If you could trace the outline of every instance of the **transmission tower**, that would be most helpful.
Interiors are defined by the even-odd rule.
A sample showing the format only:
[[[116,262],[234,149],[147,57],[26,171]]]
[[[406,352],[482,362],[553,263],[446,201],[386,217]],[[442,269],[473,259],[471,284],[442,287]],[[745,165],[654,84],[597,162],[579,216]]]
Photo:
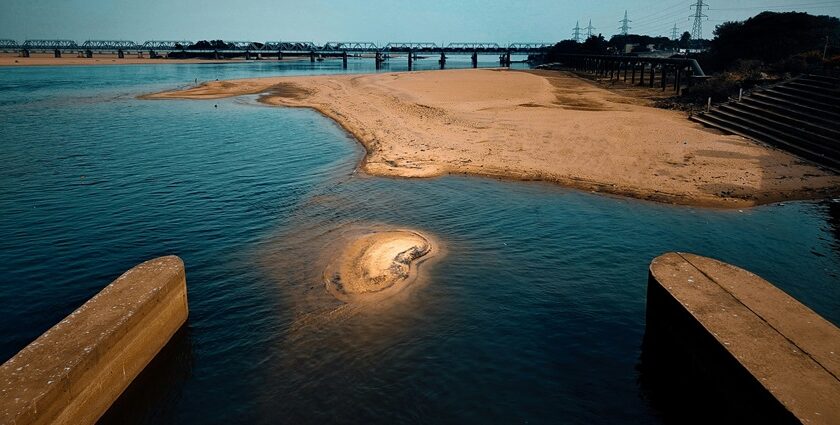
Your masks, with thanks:
[[[695,9],[694,15],[689,16],[694,18],[694,22],[692,31],[691,36],[693,40],[699,40],[703,38],[702,24],[703,18],[709,17],[703,13],[703,8],[707,8],[709,7],[706,3],[705,5],[703,0],[697,0],[697,2],[690,7]]]
[[[628,35],[629,29],[631,28],[628,23],[632,22],[632,21],[628,19],[628,14],[626,9],[625,11],[624,18],[620,21],[618,21],[622,24],[620,28],[621,34],[621,35],[625,36]]]
[[[578,22],[577,20],[576,25],[573,29],[573,38],[576,42],[580,43],[581,32],[581,28],[579,26],[579,20]]]
[[[676,23],[675,23],[672,29],[672,40],[677,40],[678,38],[678,31]]]
[[[587,30],[587,38],[591,37],[593,34],[593,32],[596,28],[592,26],[592,23],[590,18],[588,27],[584,28]]]

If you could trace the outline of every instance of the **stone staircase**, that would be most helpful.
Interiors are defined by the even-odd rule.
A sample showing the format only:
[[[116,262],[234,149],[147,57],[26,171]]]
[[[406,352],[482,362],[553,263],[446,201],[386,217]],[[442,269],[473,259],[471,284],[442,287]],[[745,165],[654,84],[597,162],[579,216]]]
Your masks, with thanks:
[[[691,116],[692,120],[728,133],[737,134],[784,150],[840,173],[840,79],[814,75],[804,75],[775,85],[755,90],[738,101],[732,101],[713,107],[710,111]]]

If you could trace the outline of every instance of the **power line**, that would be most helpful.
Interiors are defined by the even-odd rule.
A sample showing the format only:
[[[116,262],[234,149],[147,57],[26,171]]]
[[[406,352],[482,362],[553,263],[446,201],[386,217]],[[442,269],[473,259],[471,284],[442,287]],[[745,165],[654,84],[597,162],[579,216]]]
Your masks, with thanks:
[[[630,28],[629,23],[633,21],[628,19],[628,13],[626,9],[625,11],[624,18],[619,22],[623,25],[621,25],[620,30],[622,35],[627,36]]]
[[[708,8],[709,6],[703,3],[703,0],[697,0],[697,2],[690,7],[695,8],[695,12],[693,16],[694,20],[693,28],[691,33],[692,39],[696,40],[700,40],[703,36],[702,25],[703,18],[708,18],[708,16],[703,13],[703,7]]]
[[[643,17],[637,19],[636,23],[647,20],[657,15],[661,15],[664,12],[680,7],[684,5],[685,0],[678,0],[677,2],[667,7],[660,9],[653,13],[647,15],[641,16]]]

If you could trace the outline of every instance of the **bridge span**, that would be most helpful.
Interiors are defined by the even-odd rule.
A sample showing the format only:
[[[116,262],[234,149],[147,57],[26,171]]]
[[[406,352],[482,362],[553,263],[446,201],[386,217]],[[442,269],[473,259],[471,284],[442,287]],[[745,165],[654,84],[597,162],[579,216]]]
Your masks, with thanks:
[[[247,59],[274,57],[281,59],[285,56],[309,56],[311,61],[328,57],[341,57],[345,66],[348,56],[373,55],[378,65],[394,55],[406,55],[411,69],[412,62],[418,59],[418,55],[439,55],[441,67],[445,64],[447,55],[472,55],[473,66],[477,66],[477,59],[479,54],[498,54],[501,66],[510,66],[511,55],[543,55],[555,43],[539,42],[520,42],[505,44],[489,42],[455,42],[440,46],[432,42],[390,42],[383,45],[362,41],[331,41],[320,45],[310,41],[268,41],[264,42],[244,41],[204,41],[196,43],[188,40],[151,40],[139,43],[128,40],[87,40],[80,44],[72,40],[48,40],[44,39],[26,40],[20,44],[10,39],[0,39],[0,51],[15,52],[26,58],[33,52],[54,53],[55,57],[61,57],[62,53],[77,53],[89,58],[96,54],[117,54],[121,59],[126,54],[136,53],[140,56],[146,53],[153,58],[161,55],[185,57],[191,55],[209,56],[214,58],[237,57],[243,56]]]

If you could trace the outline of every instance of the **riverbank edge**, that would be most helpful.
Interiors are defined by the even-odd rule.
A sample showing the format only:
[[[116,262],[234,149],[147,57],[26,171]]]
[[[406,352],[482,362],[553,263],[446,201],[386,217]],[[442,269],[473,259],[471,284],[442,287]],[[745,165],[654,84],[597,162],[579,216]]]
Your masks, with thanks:
[[[826,190],[803,190],[768,194],[762,199],[751,199],[713,196],[712,195],[700,197],[657,190],[652,191],[625,184],[621,186],[570,176],[556,176],[509,169],[496,169],[488,167],[463,171],[452,170],[444,163],[436,163],[436,170],[420,175],[413,173],[405,167],[396,166],[386,167],[374,167],[370,159],[375,153],[372,146],[374,141],[369,139],[361,129],[356,128],[340,114],[323,105],[300,99],[301,103],[293,103],[271,92],[280,84],[266,84],[253,89],[207,95],[193,95],[181,94],[185,89],[177,89],[137,96],[140,100],[205,100],[222,99],[259,94],[257,101],[267,106],[311,109],[332,120],[351,136],[366,150],[357,168],[370,176],[402,178],[431,178],[452,175],[463,175],[526,182],[542,182],[587,192],[605,194],[665,204],[716,209],[739,209],[774,204],[782,202],[823,200],[840,196],[840,185]],[[251,83],[273,77],[224,80],[224,84]],[[206,82],[192,88],[207,87]],[[539,75],[539,73],[527,70],[515,72],[526,72]],[[775,150],[779,149],[762,145],[768,149]]]

